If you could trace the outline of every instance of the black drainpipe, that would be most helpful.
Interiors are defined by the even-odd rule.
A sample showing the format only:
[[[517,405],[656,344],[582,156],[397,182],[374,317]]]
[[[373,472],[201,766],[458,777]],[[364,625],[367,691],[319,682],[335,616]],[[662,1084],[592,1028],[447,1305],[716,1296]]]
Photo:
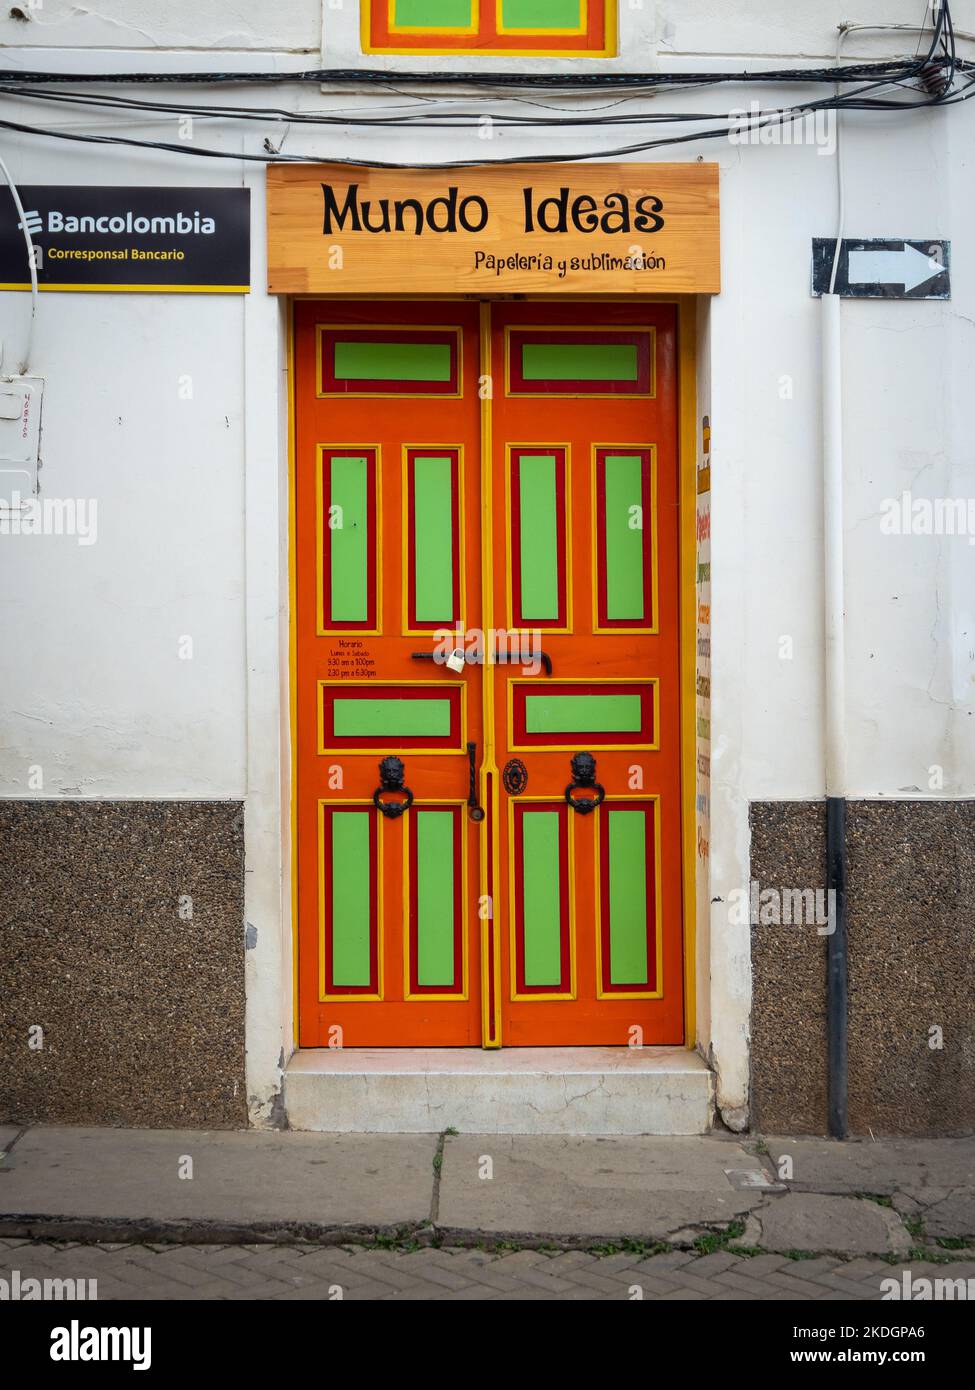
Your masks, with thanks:
[[[828,1123],[830,1138],[846,1139],[848,1131],[848,974],[846,897],[847,879],[846,828],[846,797],[826,797],[827,872],[826,876],[827,902],[832,908],[828,916],[833,929],[827,937]]]

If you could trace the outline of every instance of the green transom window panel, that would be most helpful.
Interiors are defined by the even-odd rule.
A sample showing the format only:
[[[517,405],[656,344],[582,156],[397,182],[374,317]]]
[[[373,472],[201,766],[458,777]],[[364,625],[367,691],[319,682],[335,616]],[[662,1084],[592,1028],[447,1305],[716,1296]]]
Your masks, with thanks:
[[[530,734],[573,733],[638,733],[641,728],[641,700],[638,694],[582,694],[578,695],[530,695],[526,697],[526,731]]]
[[[418,622],[452,623],[457,616],[453,610],[454,571],[453,552],[453,460],[449,457],[416,457],[413,462],[415,537],[415,615]]]
[[[608,455],[605,459],[605,549],[607,618],[641,620],[647,616],[644,611],[644,529],[633,525],[634,515],[639,516],[643,505],[642,461],[639,456]],[[649,524],[651,518],[643,516],[643,525]]]
[[[648,978],[647,939],[647,910],[646,813],[641,810],[622,811],[610,810],[609,815],[609,909],[610,983],[614,985],[646,985]]]
[[[441,31],[473,30],[475,23],[475,0],[392,0],[392,24],[395,29],[425,29]]]
[[[557,619],[559,615],[558,504],[556,481],[556,460],[554,455],[523,455],[519,458],[519,513],[521,604],[520,620],[524,621]]]
[[[454,904],[454,814],[448,811],[420,811],[414,813],[417,839],[417,985],[454,987],[455,937]]]
[[[637,345],[630,343],[607,343],[603,344],[581,343],[535,343],[527,342],[522,345],[522,376],[527,381],[638,381],[638,362]]]
[[[561,31],[578,32],[584,28],[582,0],[501,0],[501,26],[504,31],[521,30],[530,32]]]
[[[470,51],[479,54],[548,54],[565,57],[610,56],[618,52],[616,29],[616,0],[360,0],[363,53],[446,53]]]
[[[325,522],[329,527],[331,606],[330,618],[332,622],[366,623],[369,615],[368,574],[370,539],[368,531],[368,469],[371,461],[361,456],[333,456],[329,463],[329,514]]]
[[[370,812],[331,812],[331,859],[327,889],[331,894],[332,960],[332,981],[337,986],[369,986],[371,979],[370,957],[371,937],[371,893],[372,871],[370,847]]]
[[[451,348],[449,343],[421,343],[405,340],[345,341],[337,340],[334,349],[334,372],[337,380],[450,382],[451,377]]]
[[[339,697],[334,700],[333,726],[335,737],[446,737],[450,735],[451,715],[450,700],[432,698],[428,699],[370,698],[356,699]]]
[[[527,986],[561,986],[561,895],[559,825],[559,813],[552,811],[524,812],[521,819],[523,878],[524,982]]]

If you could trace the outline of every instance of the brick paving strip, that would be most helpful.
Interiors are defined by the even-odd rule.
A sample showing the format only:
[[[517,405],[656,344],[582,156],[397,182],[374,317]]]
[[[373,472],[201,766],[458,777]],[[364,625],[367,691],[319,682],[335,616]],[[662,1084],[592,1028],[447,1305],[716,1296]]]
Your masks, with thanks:
[[[154,1245],[55,1243],[0,1239],[0,1277],[9,1280],[16,1269],[22,1279],[96,1279],[98,1301],[131,1300],[433,1300],[772,1300],[881,1300],[881,1281],[908,1272],[915,1278],[975,1278],[975,1261],[894,1264],[887,1260],[792,1259],[784,1255],[743,1256],[725,1250],[709,1254],[674,1251],[648,1256],[636,1252],[599,1255],[581,1251],[493,1251],[451,1247],[410,1250],[289,1245]]]

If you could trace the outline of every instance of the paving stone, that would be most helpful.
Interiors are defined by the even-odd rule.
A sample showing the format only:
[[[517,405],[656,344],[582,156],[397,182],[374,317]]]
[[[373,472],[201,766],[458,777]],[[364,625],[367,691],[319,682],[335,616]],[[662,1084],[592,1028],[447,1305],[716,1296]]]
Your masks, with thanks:
[[[637,1278],[624,1274],[620,1271],[603,1273],[596,1269],[581,1271],[571,1271],[565,1277],[569,1285],[576,1285],[594,1292],[599,1292],[599,1297],[617,1297],[620,1292],[639,1282]]]
[[[696,1275],[709,1276],[729,1268],[736,1268],[741,1262],[741,1258],[727,1251],[721,1251],[702,1256],[696,1259],[691,1267]]]
[[[579,1268],[588,1268],[597,1263],[601,1263],[600,1257],[596,1256],[584,1251],[573,1250],[558,1253],[551,1257],[560,1269]]]
[[[758,1298],[773,1298],[781,1291],[777,1284],[751,1276],[746,1272],[739,1269],[731,1269],[717,1272],[714,1278],[718,1284],[731,1288],[744,1290],[752,1293]]]
[[[426,1220],[430,1209],[437,1135],[173,1131],[38,1127],[28,1130],[2,1165],[0,1213],[137,1220],[247,1223],[390,1224]],[[192,1181],[178,1178],[180,1156],[191,1155],[195,1161]]]
[[[820,1299],[829,1287],[828,1280],[818,1281],[804,1278],[801,1272],[802,1264],[797,1264],[794,1270],[779,1270],[774,1277],[791,1290],[793,1297],[811,1300]]]
[[[632,1284],[641,1286],[644,1299],[658,1300],[668,1294],[678,1290],[679,1286],[671,1278],[659,1277],[642,1272],[633,1274]]]
[[[844,1292],[849,1297],[855,1299],[862,1299],[876,1296],[880,1291],[880,1279],[889,1276],[889,1269],[887,1274],[877,1277],[876,1284],[873,1286],[853,1280],[847,1280],[839,1270],[822,1283],[832,1291]]]
[[[859,1281],[867,1277],[874,1277],[880,1275],[885,1275],[889,1272],[890,1266],[888,1262],[863,1258],[858,1258],[843,1264],[843,1278]]]
[[[765,1254],[756,1256],[738,1257],[744,1268],[754,1274],[762,1275],[769,1272],[781,1269],[791,1263],[787,1256],[774,1254]]]
[[[441,1266],[429,1265],[424,1268],[423,1276],[426,1280],[442,1286],[446,1289],[454,1291],[469,1287],[472,1281],[470,1277]]]
[[[951,1238],[972,1237],[972,1243],[975,1244],[975,1190],[957,1191],[926,1210],[923,1217],[925,1231],[930,1238],[947,1237]]]
[[[594,1257],[597,1261],[600,1268],[605,1271],[626,1268],[632,1268],[638,1261],[640,1256],[636,1254],[627,1252],[622,1252],[612,1255],[598,1255]]]
[[[794,1260],[786,1258],[782,1269],[788,1268],[795,1273],[802,1273],[806,1277],[812,1279],[823,1273],[827,1273],[841,1266],[845,1262],[834,1256],[818,1256],[811,1259]]]
[[[771,1199],[752,1215],[761,1230],[757,1243],[773,1252],[794,1250],[831,1251],[863,1255],[906,1252],[910,1245],[910,1239],[899,1217],[891,1209],[874,1202],[856,1198],[792,1192],[783,1197]]]
[[[672,1138],[625,1136],[611,1140],[562,1136],[464,1135],[447,1139],[440,1188],[440,1224],[447,1229],[602,1237],[627,1236],[658,1239],[692,1223],[729,1221],[754,1207],[766,1194],[734,1189],[724,1170],[730,1166],[749,1167],[749,1157],[738,1143],[719,1143],[694,1137]],[[493,1177],[489,1182],[479,1178],[478,1158],[487,1151],[493,1158]]]
[[[789,1182],[789,1187],[828,1193],[870,1192],[888,1194],[901,1191],[922,1199],[925,1189],[941,1188],[947,1191],[962,1188],[975,1188],[975,1138],[904,1139],[844,1141],[766,1137],[770,1160],[775,1171],[782,1154],[792,1157],[794,1177]]]
[[[530,1286],[547,1289],[554,1293],[563,1292],[570,1292],[574,1286],[571,1280],[563,1279],[548,1271],[537,1267],[523,1267],[518,1270],[518,1278]]]
[[[700,1257],[696,1251],[680,1250],[672,1250],[656,1255],[647,1257],[648,1261],[652,1261],[654,1267],[662,1270],[678,1268],[693,1262]]]

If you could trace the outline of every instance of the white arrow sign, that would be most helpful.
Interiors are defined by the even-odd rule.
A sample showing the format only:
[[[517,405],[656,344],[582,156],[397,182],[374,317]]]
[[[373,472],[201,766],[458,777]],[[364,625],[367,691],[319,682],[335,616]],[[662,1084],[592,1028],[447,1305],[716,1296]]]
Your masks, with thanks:
[[[848,255],[848,281],[849,285],[902,285],[906,293],[946,270],[942,264],[905,243],[902,250],[851,250]]]

